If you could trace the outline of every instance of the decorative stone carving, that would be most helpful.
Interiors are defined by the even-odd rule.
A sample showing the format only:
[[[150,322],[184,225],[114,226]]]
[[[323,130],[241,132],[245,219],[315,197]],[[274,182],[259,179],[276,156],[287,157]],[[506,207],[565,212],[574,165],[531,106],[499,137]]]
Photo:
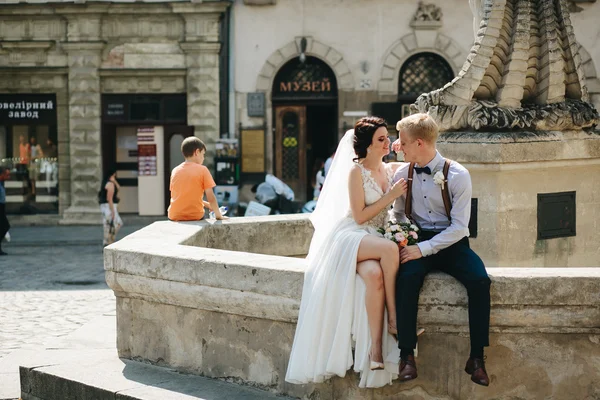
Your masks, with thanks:
[[[115,76],[103,77],[101,84],[101,89],[102,93],[123,93],[127,92],[138,93],[182,93],[186,91],[185,82],[185,73],[181,76],[119,76]]]
[[[578,3],[594,3],[597,1],[595,0],[570,0],[568,3],[569,7],[569,11],[572,13],[580,12],[584,10],[584,9],[578,6]]]
[[[590,128],[597,124],[600,117],[594,106],[589,103],[583,70],[577,44],[569,16],[566,0],[484,0],[475,14],[476,19],[482,16],[480,28],[470,54],[456,78],[442,88],[420,96],[412,107],[412,111],[427,112],[435,118],[443,131],[466,129],[484,130],[507,129],[520,129],[557,130]]]
[[[63,47],[68,53],[69,75],[69,125],[71,141],[70,147],[71,165],[71,208],[92,210],[97,207],[96,193],[100,184],[101,174],[101,148],[98,144],[101,129],[100,116],[100,81],[98,71],[101,60],[101,54],[104,44],[97,42],[80,42],[78,43],[64,43]]]
[[[219,114],[219,55],[220,43],[192,42],[181,43],[181,47],[186,54],[187,74],[186,80],[188,115],[188,125],[195,126],[195,135],[206,140],[208,147],[207,164],[212,164],[213,146],[214,141],[219,138],[219,125],[220,121]]]
[[[410,23],[410,26],[416,30],[434,30],[440,28],[442,25],[442,13],[441,8],[433,4],[424,4],[423,2],[419,2],[417,10]]]
[[[47,53],[54,45],[54,43],[50,41],[6,41],[4,42],[0,42],[0,65],[5,66],[36,66],[46,64],[48,55]]]
[[[112,17],[103,22],[102,27],[102,37],[110,40],[119,40],[125,38],[137,38],[141,37],[148,38],[156,38],[178,40],[183,29],[183,24],[180,18],[161,15],[163,16],[150,17],[146,16],[140,19],[134,17],[124,16]]]
[[[421,0],[418,4],[418,9],[413,17],[413,21],[441,21],[443,14],[440,7],[434,4],[424,4]]]

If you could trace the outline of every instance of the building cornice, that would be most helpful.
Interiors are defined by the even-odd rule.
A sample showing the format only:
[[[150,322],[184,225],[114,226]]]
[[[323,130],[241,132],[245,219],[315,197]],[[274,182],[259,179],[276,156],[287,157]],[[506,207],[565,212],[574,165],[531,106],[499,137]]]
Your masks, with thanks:
[[[175,69],[157,69],[159,68],[151,69],[123,68],[103,68],[99,69],[99,73],[100,77],[106,78],[115,77],[125,77],[129,76],[142,77],[185,77],[187,72],[185,68]]]
[[[5,49],[16,50],[14,49],[23,50],[47,50],[54,46],[55,42],[53,41],[20,41],[16,40],[14,41],[4,41],[0,42],[0,48]]]
[[[0,4],[0,15],[8,15],[12,16],[23,15],[29,16],[30,15],[80,15],[99,14],[122,15],[157,14],[163,14],[167,13],[178,14],[202,14],[223,13],[231,6],[232,2],[192,2],[186,3],[169,2],[161,3],[69,3],[56,3],[16,4],[4,5]]]

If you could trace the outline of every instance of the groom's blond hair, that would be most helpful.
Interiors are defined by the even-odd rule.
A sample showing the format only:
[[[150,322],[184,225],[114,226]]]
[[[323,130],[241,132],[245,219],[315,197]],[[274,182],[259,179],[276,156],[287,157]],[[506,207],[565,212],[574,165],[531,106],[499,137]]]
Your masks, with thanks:
[[[406,117],[397,122],[396,128],[399,132],[402,131],[408,133],[413,140],[419,139],[432,144],[436,142],[438,135],[439,129],[433,118],[427,114],[423,113],[418,113]]]

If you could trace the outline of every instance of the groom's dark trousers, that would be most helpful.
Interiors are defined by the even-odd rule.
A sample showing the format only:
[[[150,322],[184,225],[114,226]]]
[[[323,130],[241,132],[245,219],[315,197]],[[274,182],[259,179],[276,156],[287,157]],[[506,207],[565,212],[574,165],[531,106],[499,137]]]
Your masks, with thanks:
[[[402,349],[415,349],[417,341],[416,332],[418,302],[420,291],[426,275],[433,270],[438,270],[453,276],[466,287],[469,299],[468,308],[471,348],[476,349],[489,346],[490,292],[491,282],[480,257],[470,248],[468,238],[464,237],[460,241],[433,255],[401,264],[397,275],[396,286],[396,296],[398,339],[398,346]],[[434,236],[437,232],[422,231],[420,235],[422,240],[427,240]]]

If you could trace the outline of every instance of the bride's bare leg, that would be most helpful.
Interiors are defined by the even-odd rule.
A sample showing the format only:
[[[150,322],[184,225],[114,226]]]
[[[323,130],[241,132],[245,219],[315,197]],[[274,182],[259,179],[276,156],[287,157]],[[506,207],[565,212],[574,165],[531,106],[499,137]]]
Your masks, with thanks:
[[[372,260],[357,263],[357,272],[366,284],[366,292],[365,299],[367,314],[371,336],[371,351],[372,361],[379,362],[383,362],[382,347],[382,335],[385,298],[383,282],[383,273],[378,261]]]
[[[396,244],[389,240],[372,235],[366,235],[362,240],[359,246],[358,255],[358,262],[366,260],[378,260],[383,272],[383,277],[385,293],[386,305],[388,312],[388,323],[391,327],[396,328],[396,314],[395,293],[396,277],[399,267],[399,250]]]

